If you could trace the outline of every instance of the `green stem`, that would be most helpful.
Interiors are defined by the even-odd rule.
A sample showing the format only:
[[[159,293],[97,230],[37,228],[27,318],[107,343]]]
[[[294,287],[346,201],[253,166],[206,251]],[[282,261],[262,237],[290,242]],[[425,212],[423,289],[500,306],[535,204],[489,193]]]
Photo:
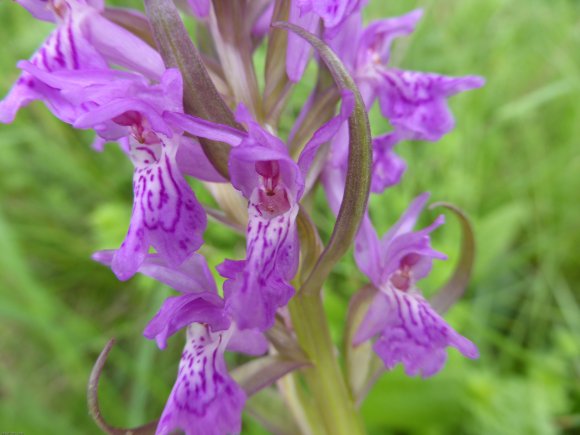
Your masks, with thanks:
[[[312,367],[305,369],[305,378],[314,399],[317,410],[324,423],[327,435],[361,435],[365,433],[364,429],[353,400],[348,390],[340,367],[337,360],[321,298],[320,292],[313,293],[301,292],[294,297],[289,306],[292,319],[299,343],[308,354],[312,362]]]

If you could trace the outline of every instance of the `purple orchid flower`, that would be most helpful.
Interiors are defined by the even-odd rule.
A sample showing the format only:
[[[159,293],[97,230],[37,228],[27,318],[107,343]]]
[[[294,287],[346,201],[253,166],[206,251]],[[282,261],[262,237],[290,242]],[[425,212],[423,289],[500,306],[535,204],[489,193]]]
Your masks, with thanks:
[[[306,175],[319,147],[333,137],[352,111],[354,106],[353,95],[349,92],[343,95],[343,102],[340,114],[324,125],[315,133],[300,155],[297,163],[292,160],[284,143],[279,139],[266,131],[252,119],[244,108],[238,110],[238,121],[247,123],[249,133],[231,153],[229,165],[232,184],[248,199],[247,258],[242,261],[225,261],[217,270],[228,279],[224,285],[226,308],[240,328],[255,328],[265,330],[272,326],[277,309],[286,305],[295,291],[289,282],[296,273],[298,262],[298,243],[296,223],[300,199],[304,192]]]
[[[201,137],[209,137],[226,142],[234,146],[230,156],[229,166],[232,185],[241,192],[249,202],[248,209],[249,220],[247,232],[246,260],[240,261],[226,260],[217,270],[228,279],[224,285],[227,312],[241,329],[254,328],[265,330],[272,326],[276,310],[285,305],[295,292],[289,282],[296,272],[298,261],[298,241],[295,222],[298,211],[298,203],[303,194],[306,175],[319,147],[333,137],[353,110],[355,100],[351,92],[344,92],[341,113],[321,127],[313,136],[302,152],[296,164],[292,159],[284,142],[266,131],[252,119],[245,108],[241,107],[237,111],[238,121],[247,123],[248,129],[246,133],[181,114],[168,114],[165,118],[184,130]],[[248,305],[254,308],[250,313]]]
[[[354,67],[355,80],[361,89],[366,106],[370,107],[378,97],[382,113],[394,126],[401,138],[419,140],[436,141],[454,128],[454,119],[447,103],[447,98],[461,92],[481,87],[484,83],[484,79],[477,76],[451,77],[430,73],[405,71],[387,66],[390,59],[390,48],[393,40],[412,33],[422,15],[422,10],[417,10],[400,17],[376,21],[370,24],[359,36],[357,55]]]
[[[387,67],[390,59],[390,47],[395,38],[412,34],[423,13],[420,9],[403,16],[374,22],[362,30],[362,16],[357,10],[342,24],[345,29],[330,42],[331,47],[337,52],[351,73],[360,90],[366,106],[369,110],[378,98],[382,113],[389,119],[395,130],[373,140],[373,166],[371,192],[380,193],[399,182],[406,169],[406,163],[394,153],[394,148],[399,142],[410,139],[436,141],[454,128],[453,116],[447,104],[447,98],[459,92],[482,86],[484,82],[482,78],[474,76],[458,77],[448,77],[436,74],[404,71]],[[342,179],[348,153],[348,131],[343,128],[333,141],[332,150],[325,177],[337,181]]]
[[[102,15],[104,8],[102,0],[18,0],[35,18],[56,23],[56,28],[32,57],[29,62],[41,70],[48,72],[74,70],[78,71],[89,70],[107,70],[109,62],[144,74],[152,79],[159,79],[165,69],[161,57],[154,49],[130,32],[106,19]],[[12,122],[20,108],[35,100],[42,100],[55,115],[66,122],[72,122],[78,114],[75,109],[59,92],[25,71],[17,81],[7,96],[0,104],[0,122],[7,123]]]
[[[445,350],[447,346],[455,347],[465,356],[473,359],[479,356],[475,345],[452,329],[430,306],[416,286],[416,282],[426,276],[431,270],[433,259],[446,259],[445,255],[431,248],[429,234],[444,222],[444,216],[439,216],[432,225],[419,231],[412,231],[429,195],[424,194],[415,199],[407,211],[382,239],[379,239],[368,217],[364,219],[355,244],[355,258],[359,267],[369,278],[378,291],[354,339],[354,345],[359,344],[377,335],[380,335],[373,347],[378,356],[382,359],[387,369],[391,369],[398,363],[402,363],[408,376],[420,374],[424,377],[432,376],[442,369],[447,357]]]
[[[144,78],[127,74],[103,76],[102,82],[98,82],[99,76],[93,77],[88,86],[81,88],[75,87],[61,91],[71,99],[73,94],[88,107],[86,113],[79,117],[75,123],[76,128],[94,128],[97,133],[106,140],[116,140],[128,137],[128,153],[135,167],[134,178],[134,203],[131,221],[126,238],[113,260],[112,269],[120,279],[128,279],[137,271],[151,246],[171,264],[177,266],[202,245],[202,234],[206,225],[206,216],[195,195],[183,177],[176,159],[179,148],[184,141],[161,116],[166,111],[182,112],[182,80],[178,70],[167,70],[159,85],[149,85]],[[186,147],[193,147],[193,142],[185,141]]]
[[[201,120],[185,114],[169,113],[164,116],[173,126],[201,137],[207,137],[234,145],[230,155],[229,168],[232,185],[242,193],[248,201],[247,256],[243,261],[226,260],[217,269],[227,280],[224,287],[226,310],[240,329],[257,328],[263,331],[272,326],[277,309],[286,305],[295,291],[289,282],[296,273],[298,258],[298,243],[295,220],[298,213],[298,204],[305,190],[305,180],[313,160],[320,146],[331,140],[354,109],[354,97],[351,92],[345,91],[342,96],[342,105],[340,113],[316,131],[301,153],[297,163],[292,160],[284,143],[279,139],[265,130],[253,120],[246,109],[241,105],[237,112],[238,122],[247,123],[248,133],[235,130],[225,126]],[[254,310],[248,311],[247,306],[252,306]]]
[[[159,311],[146,327],[144,333],[147,338],[155,340],[161,349],[166,348],[167,338],[186,327],[186,343],[180,362],[176,381],[159,422],[156,433],[165,435],[179,429],[190,435],[221,435],[227,433],[239,433],[241,428],[241,415],[247,395],[228,373],[224,357],[226,350],[246,353],[252,355],[261,355],[267,351],[268,345],[263,335],[255,330],[240,331],[224,312],[224,301],[218,296],[215,282],[203,256],[194,254],[177,267],[172,267],[160,255],[148,254],[138,271],[175,288],[182,294],[167,299]],[[96,253],[92,258],[111,267],[115,257],[115,251],[102,251]]]
[[[156,434],[165,435],[180,429],[189,435],[208,435],[239,434],[241,430],[241,415],[246,399],[246,395],[241,387],[237,385],[228,373],[224,358],[225,350],[231,335],[231,330],[214,332],[211,323],[194,323],[187,327],[187,339],[180,363],[176,381],[160,419]]]

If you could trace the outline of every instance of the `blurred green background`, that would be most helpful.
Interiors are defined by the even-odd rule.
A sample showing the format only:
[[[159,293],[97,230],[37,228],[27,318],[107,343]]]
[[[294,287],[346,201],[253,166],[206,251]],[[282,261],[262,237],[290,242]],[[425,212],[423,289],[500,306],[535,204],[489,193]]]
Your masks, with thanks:
[[[370,0],[368,18],[400,14],[422,5],[427,13],[416,34],[397,43],[393,61],[404,68],[458,75],[479,73],[489,80],[485,88],[452,98],[458,128],[437,144],[405,143],[397,149],[410,165],[402,185],[371,201],[373,217],[382,231],[389,227],[415,195],[428,189],[434,200],[455,202],[470,214],[477,230],[478,248],[477,267],[466,296],[446,317],[460,332],[478,344],[482,355],[478,361],[465,361],[453,350],[445,370],[430,380],[405,378],[400,369],[384,375],[362,408],[371,434],[537,434],[580,433],[580,318],[578,285],[580,278],[580,4],[577,0],[397,1]],[[107,269],[89,260],[93,250],[117,247],[125,234],[131,207],[131,163],[112,145],[101,155],[90,150],[91,135],[75,131],[53,119],[40,103],[22,111],[14,124],[0,128],[0,431],[22,431],[28,434],[99,433],[86,412],[85,387],[93,362],[109,336],[118,337],[101,385],[103,412],[112,424],[134,426],[158,417],[173,383],[182,340],[174,338],[164,353],[140,335],[144,325],[171,291],[141,276],[120,284]],[[0,2],[1,73],[0,95],[4,95],[17,77],[16,60],[29,57],[52,26],[33,21],[23,9],[11,2]],[[348,296],[365,282],[349,257],[342,261],[329,281],[326,303],[334,334],[339,341]],[[439,263],[423,287],[427,294],[443,283],[453,267],[459,244],[458,223],[449,215],[448,223],[434,238],[435,246],[451,255],[447,263]],[[204,251],[213,266],[227,256],[242,257],[243,239],[210,223]],[[315,207],[315,217],[328,234],[333,223],[320,195]],[[299,108],[308,86],[299,87],[286,126]],[[388,126],[373,112],[373,131],[383,132]],[[246,433],[264,433],[256,423],[246,419]]]

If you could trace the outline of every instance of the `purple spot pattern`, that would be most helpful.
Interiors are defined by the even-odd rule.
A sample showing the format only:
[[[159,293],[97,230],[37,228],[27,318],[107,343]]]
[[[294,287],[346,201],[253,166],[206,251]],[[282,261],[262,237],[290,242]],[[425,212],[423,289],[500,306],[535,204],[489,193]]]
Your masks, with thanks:
[[[420,213],[429,198],[427,193],[416,198],[396,224],[380,241],[367,215],[364,219],[355,244],[355,258],[359,267],[370,279],[378,291],[355,336],[354,345],[359,344],[378,335],[373,349],[383,361],[387,369],[391,369],[398,363],[402,363],[408,375],[432,376],[442,369],[446,360],[446,347],[451,346],[456,348],[467,358],[478,358],[478,351],[474,344],[454,331],[429,305],[415,283],[429,274],[434,259],[446,259],[445,255],[431,248],[429,234],[443,223],[444,219],[441,215],[429,226],[417,231],[413,231]]]
[[[298,243],[295,221],[298,211],[298,205],[294,205],[287,211],[272,218],[265,217],[258,203],[250,202],[249,209],[250,216],[247,231],[247,250],[246,259],[241,268],[240,263],[226,262],[222,264],[219,270],[222,275],[229,278],[224,285],[224,293],[226,301],[226,309],[241,329],[256,328],[263,331],[272,326],[277,309],[286,305],[295,292],[289,281],[295,275],[297,267]],[[252,195],[255,200],[258,195]]]
[[[80,24],[70,11],[30,59],[31,63],[40,69],[49,72],[68,70],[95,69],[104,69],[108,67],[104,59],[83,36]],[[66,122],[73,122],[77,114],[75,107],[62,96],[60,91],[49,86],[25,71],[21,75],[7,96],[0,104],[0,122],[12,122],[18,110],[32,101],[39,99],[43,101],[56,116]]]
[[[241,433],[241,414],[246,398],[245,393],[228,374],[224,358],[224,353],[231,334],[231,330],[216,333],[211,331],[209,326],[202,324],[191,324],[187,330],[187,341],[180,362],[176,381],[161,417],[156,434],[165,435],[181,428],[187,435],[219,435]]]
[[[202,235],[207,223],[205,212],[198,202],[194,193],[179,171],[175,158],[177,144],[168,139],[155,144],[139,144],[132,140],[131,157],[135,165],[133,185],[134,191],[134,202],[131,222],[125,240],[115,255],[112,265],[113,270],[120,279],[127,279],[135,274],[144,260],[150,246],[154,247],[159,254],[172,266],[178,266],[203,244]]]
[[[442,370],[447,358],[446,347],[451,346],[456,348],[465,356],[472,359],[478,357],[477,347],[469,340],[463,337],[456,332],[431,308],[426,300],[416,291],[405,292],[397,289],[391,285],[387,285],[377,294],[376,298],[383,298],[382,304],[387,308],[383,315],[386,321],[379,339],[375,342],[373,349],[382,360],[387,369],[393,369],[396,364],[400,363],[404,366],[406,374],[410,376],[420,375],[425,378],[431,376]]]
[[[457,93],[482,86],[484,81],[478,77],[471,76],[461,77],[449,77],[435,74],[389,69],[382,74],[383,82],[379,92],[379,101],[383,115],[389,119],[399,133],[409,139],[419,140],[436,141],[454,128],[454,119],[447,102],[447,98]]]

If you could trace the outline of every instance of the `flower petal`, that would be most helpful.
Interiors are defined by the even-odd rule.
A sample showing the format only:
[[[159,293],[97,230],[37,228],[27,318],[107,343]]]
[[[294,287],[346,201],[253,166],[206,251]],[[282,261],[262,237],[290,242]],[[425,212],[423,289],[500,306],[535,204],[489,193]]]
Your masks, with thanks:
[[[152,79],[160,79],[166,69],[160,54],[147,43],[129,31],[103,17],[99,13],[86,14],[83,23],[83,32],[98,52],[112,63],[139,72]]]
[[[151,147],[144,146],[136,147],[132,153],[135,163],[139,157],[143,161],[136,164],[134,179],[134,204],[130,227],[126,239],[116,253],[112,265],[113,270],[120,280],[128,279],[136,273],[144,259],[150,243],[171,267],[177,267],[203,244],[202,234],[208,222],[204,211],[190,187],[181,174],[175,161],[175,145],[170,140],[166,140],[159,155],[155,154]]]
[[[160,349],[166,348],[168,338],[183,328],[195,322],[209,325],[213,331],[222,331],[230,328],[230,321],[225,315],[223,308],[223,301],[216,293],[208,292],[200,293],[189,293],[167,298],[158,312],[145,328],[144,335],[146,338],[155,339]]]
[[[367,213],[364,217],[355,240],[354,251],[355,260],[359,269],[364,273],[375,286],[380,286],[382,282],[382,273],[384,261],[384,255],[381,249],[380,241]]]
[[[479,356],[476,346],[470,341],[457,333],[431,308],[426,300],[418,294],[405,293],[391,288],[383,288],[381,305],[386,309],[384,313],[387,323],[380,337],[374,345],[374,350],[383,361],[387,369],[391,369],[398,363],[404,364],[406,375],[413,376],[420,374],[423,378],[434,375],[442,369],[446,360],[446,347],[451,346],[456,348],[466,357],[474,359]]]
[[[224,285],[224,294],[226,301],[226,309],[240,329],[256,328],[263,331],[272,326],[277,309],[286,305],[295,292],[289,281],[296,274],[298,258],[298,240],[295,222],[299,207],[295,204],[290,210],[271,219],[263,218],[255,205],[250,205],[250,217],[247,233],[247,257],[244,263],[229,262],[217,268],[221,275],[229,278]]]
[[[361,35],[359,46],[357,62],[357,68],[362,72],[366,68],[371,67],[379,61],[381,65],[385,66],[389,63],[390,57],[390,50],[392,42],[397,38],[411,34],[415,29],[423,14],[422,9],[417,9],[407,14],[397,17],[375,21],[369,24],[364,30]],[[374,58],[378,55],[378,59]]]
[[[394,153],[393,148],[400,140],[399,135],[395,132],[393,132],[373,139],[373,155],[372,178],[371,191],[374,193],[381,193],[387,188],[395,185],[399,183],[406,169],[406,164],[404,160]]]
[[[405,71],[391,69],[382,73],[382,85],[378,91],[381,110],[383,114],[405,138],[418,140],[437,141],[444,135],[452,130],[454,126],[454,119],[447,102],[446,98],[459,92],[476,88],[483,86],[484,80],[477,76],[451,77],[428,73]]]
[[[181,113],[165,113],[164,118],[175,128],[180,129],[198,137],[204,138],[227,143],[233,146],[237,146],[246,137],[245,133],[231,127]]]
[[[217,288],[213,277],[205,259],[202,255],[195,253],[177,267],[171,267],[167,263],[159,254],[148,254],[138,270],[138,272],[150,277],[180,292],[187,293],[197,293],[208,292],[217,294]],[[110,267],[115,254],[115,250],[108,250],[104,251],[99,251],[93,254],[92,259]]]
[[[254,329],[247,329],[241,330],[236,327],[228,344],[227,349],[229,351],[243,353],[250,355],[257,356],[265,354],[268,350],[269,343],[263,333]]]
[[[241,414],[247,396],[228,374],[224,358],[224,354],[231,332],[214,332],[206,325],[194,324],[187,329],[187,342],[183,352],[176,381],[160,420],[156,434],[163,435],[172,433],[177,429],[181,429],[188,435],[219,435],[241,433]]]
[[[295,34],[289,32],[288,39],[286,65],[286,69],[288,77],[291,81],[296,83],[301,79],[310,58],[311,50],[310,44]],[[294,24],[303,28],[311,33],[315,32],[320,21],[319,17],[313,13],[309,13],[301,14],[299,7],[296,1],[292,1],[290,7],[290,13],[289,22]]]
[[[39,0],[16,0],[16,2],[26,9],[37,19],[45,21],[54,22],[55,20],[55,15],[53,11],[48,7],[47,1]]]
[[[204,181],[217,182],[225,182],[227,181],[213,166],[205,154],[199,142],[194,138],[183,136],[181,139],[176,159],[180,170],[183,174],[191,176]]]
[[[343,125],[351,115],[354,108],[354,94],[346,89],[342,94],[342,103],[340,113],[322,126],[314,133],[312,137],[305,146],[298,159],[298,165],[302,173],[302,177],[305,179],[312,162],[320,146],[329,141],[337,134]]]
[[[37,51],[31,58],[29,63],[41,70],[49,72],[68,70],[76,70],[84,68],[107,68],[106,62],[92,47],[84,38],[70,20],[69,20],[52,32]],[[56,90],[45,84],[25,70],[16,82],[9,94],[0,104],[0,122],[8,123],[12,122],[18,110],[32,101],[37,100],[42,100],[56,116],[66,122],[70,122],[74,119],[75,111],[69,102]]]
[[[205,18],[209,15],[211,3],[210,0],[188,0],[188,4],[198,19],[199,18]]]

